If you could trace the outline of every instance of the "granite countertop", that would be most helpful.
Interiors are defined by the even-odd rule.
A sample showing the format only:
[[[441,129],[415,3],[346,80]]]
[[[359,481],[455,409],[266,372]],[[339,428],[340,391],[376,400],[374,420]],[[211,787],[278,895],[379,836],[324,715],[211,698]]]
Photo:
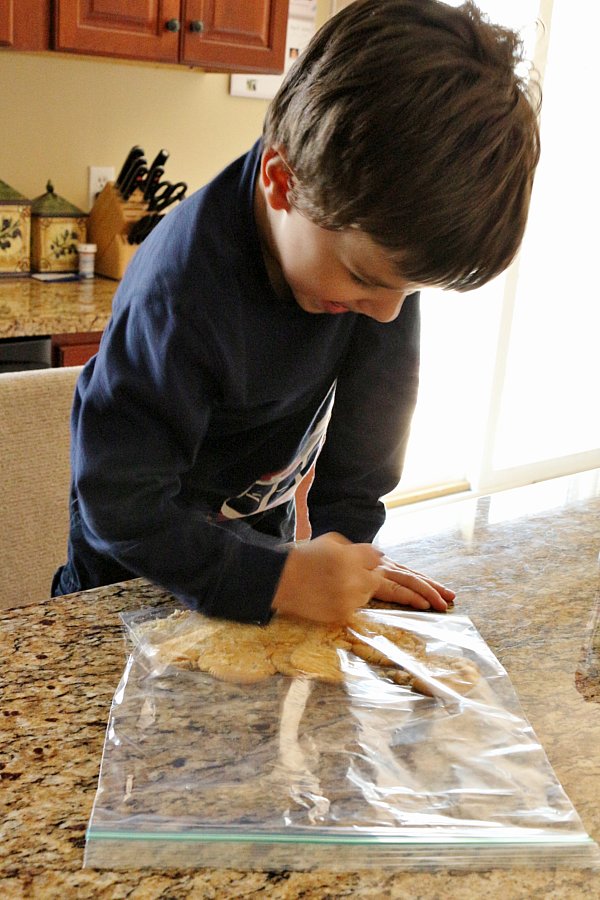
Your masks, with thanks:
[[[85,831],[95,794],[109,708],[124,667],[126,653],[119,612],[163,604],[169,597],[164,591],[139,580],[0,613],[0,682],[2,694],[0,758],[2,840],[0,844],[0,895],[4,898],[119,898],[130,896],[142,899],[267,897],[271,900],[342,898],[462,898],[591,898],[600,895],[600,871],[574,868],[506,869],[472,872],[455,871],[405,872],[378,868],[341,873],[322,871],[267,873],[228,869],[82,870]],[[379,542],[389,555],[454,587],[458,593],[456,611],[468,615],[507,671],[528,718],[588,834],[600,842],[600,640],[598,580],[600,473],[585,473],[584,482],[564,479],[472,500],[390,513]]]
[[[0,339],[69,333],[103,331],[110,318],[113,297],[119,282],[98,276],[86,281],[58,282],[41,282],[30,277],[16,278],[0,278]]]

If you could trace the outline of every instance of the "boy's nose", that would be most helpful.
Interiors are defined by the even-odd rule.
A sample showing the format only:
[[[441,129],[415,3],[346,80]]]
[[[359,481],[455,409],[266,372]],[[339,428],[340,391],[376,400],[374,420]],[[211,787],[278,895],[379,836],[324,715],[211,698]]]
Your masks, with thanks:
[[[387,323],[396,319],[399,314],[407,294],[401,293],[387,299],[383,299],[364,301],[360,306],[360,312],[377,321],[383,323]]]

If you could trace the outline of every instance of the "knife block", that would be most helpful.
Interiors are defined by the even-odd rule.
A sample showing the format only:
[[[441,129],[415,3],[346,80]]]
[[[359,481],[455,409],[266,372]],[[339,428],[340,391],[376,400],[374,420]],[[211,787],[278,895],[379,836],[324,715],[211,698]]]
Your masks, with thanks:
[[[148,204],[144,201],[141,190],[135,190],[128,200],[124,201],[114,184],[109,181],[98,196],[89,214],[88,221],[88,241],[97,245],[95,269],[97,273],[117,280],[121,279],[129,263],[140,245],[129,244],[128,235],[132,225],[148,213]]]

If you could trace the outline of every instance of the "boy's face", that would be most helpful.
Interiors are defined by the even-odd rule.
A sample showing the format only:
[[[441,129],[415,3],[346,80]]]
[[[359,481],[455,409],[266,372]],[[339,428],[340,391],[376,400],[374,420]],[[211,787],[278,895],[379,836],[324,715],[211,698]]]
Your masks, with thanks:
[[[275,150],[264,153],[259,188],[265,200],[262,218],[259,212],[257,219],[261,229],[269,252],[300,307],[310,313],[331,315],[352,312],[362,314],[381,322],[391,322],[398,316],[405,298],[420,287],[403,279],[383,249],[360,230],[330,231],[312,223],[291,206],[287,199],[289,171]]]

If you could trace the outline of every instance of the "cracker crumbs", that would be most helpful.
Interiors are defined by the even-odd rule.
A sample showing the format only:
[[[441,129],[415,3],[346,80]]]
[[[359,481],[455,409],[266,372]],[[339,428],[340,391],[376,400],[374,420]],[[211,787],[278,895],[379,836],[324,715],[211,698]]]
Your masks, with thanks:
[[[379,622],[357,613],[346,626],[325,624],[275,615],[267,625],[246,624],[204,617],[198,613],[177,610],[170,616],[139,626],[136,636],[151,649],[152,655],[160,665],[202,671],[221,681],[243,684],[259,682],[278,674],[293,677],[301,676],[332,683],[342,683],[346,676],[341,664],[343,651],[361,659],[374,669],[377,675],[389,682],[414,689],[426,695],[435,694],[436,678],[445,687],[465,694],[479,681],[480,673],[474,663],[460,658],[435,656],[427,657],[425,640],[396,624]],[[421,673],[415,676],[402,664],[409,660],[417,663]]]

